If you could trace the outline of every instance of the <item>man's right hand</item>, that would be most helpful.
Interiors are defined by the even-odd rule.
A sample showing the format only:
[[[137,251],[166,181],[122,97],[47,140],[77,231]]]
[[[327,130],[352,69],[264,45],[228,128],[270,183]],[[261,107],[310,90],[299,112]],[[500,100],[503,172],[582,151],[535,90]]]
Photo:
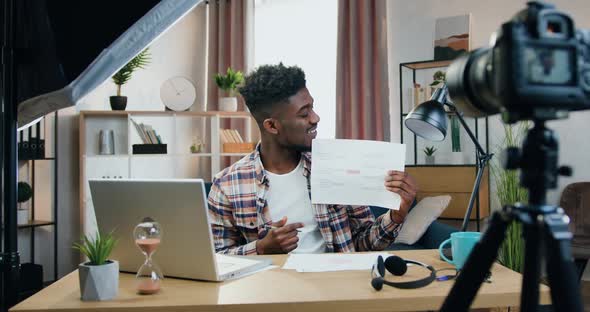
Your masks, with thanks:
[[[297,235],[297,229],[303,227],[303,223],[299,223],[287,224],[287,217],[283,217],[281,220],[272,224],[272,229],[268,231],[265,237],[257,241],[256,248],[258,254],[278,254],[287,253],[297,248],[299,239]]]

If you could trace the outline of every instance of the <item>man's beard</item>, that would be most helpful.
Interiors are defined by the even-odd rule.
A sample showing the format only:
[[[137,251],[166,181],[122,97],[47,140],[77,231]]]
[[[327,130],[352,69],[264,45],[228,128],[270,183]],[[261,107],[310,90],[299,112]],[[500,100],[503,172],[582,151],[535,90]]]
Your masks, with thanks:
[[[288,149],[303,153],[304,152],[311,152],[311,146],[307,146],[302,144],[298,144],[288,143],[287,144],[283,144],[283,148],[284,147]]]
[[[290,148],[295,150],[299,152],[311,152],[311,146],[299,145],[291,145]]]

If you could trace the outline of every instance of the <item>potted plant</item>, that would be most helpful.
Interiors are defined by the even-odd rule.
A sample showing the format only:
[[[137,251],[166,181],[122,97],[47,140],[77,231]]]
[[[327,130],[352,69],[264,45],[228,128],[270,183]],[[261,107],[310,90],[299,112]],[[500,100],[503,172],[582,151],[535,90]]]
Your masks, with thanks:
[[[204,146],[204,144],[200,138],[196,136],[194,136],[193,139],[193,143],[190,147],[190,152],[193,153],[201,153]]]
[[[117,95],[109,97],[111,106],[112,110],[125,110],[127,102],[127,97],[121,95],[121,87],[129,81],[134,71],[138,69],[143,69],[149,64],[151,60],[151,56],[148,48],[146,48],[121,68],[118,72],[113,75],[112,80],[116,84],[117,88]]]
[[[117,261],[107,259],[117,242],[111,233],[103,236],[97,231],[95,237],[84,236],[79,243],[74,243],[73,248],[78,250],[88,258],[87,262],[79,264],[79,282],[82,301],[96,301],[109,300],[115,298],[118,292],[118,282],[119,266]]]
[[[424,149],[425,157],[425,163],[428,165],[433,165],[435,162],[435,158],[434,153],[435,153],[437,149],[433,146],[429,146],[431,147],[427,147]]]
[[[514,204],[518,202],[526,204],[528,200],[528,191],[520,185],[520,173],[516,170],[505,170],[498,160],[490,164],[491,171],[495,181],[497,198],[501,206]],[[498,259],[501,264],[515,271],[522,273],[524,264],[524,242],[522,230],[522,224],[517,222],[512,222],[509,226],[506,232],[506,236],[499,252]],[[498,150],[501,151],[508,147],[519,147],[529,123],[524,122],[516,126],[504,125],[504,129],[505,137],[502,143],[498,145]]]
[[[242,72],[233,70],[229,66],[225,75],[219,74],[219,73],[215,75],[215,81],[218,87],[224,91],[228,96],[226,97],[221,97],[219,101],[219,110],[224,111],[237,111],[237,105],[236,90],[239,85],[243,82],[244,78]]]
[[[17,211],[17,224],[20,225],[27,224],[29,220],[29,214],[28,210],[24,207],[23,203],[26,202],[32,198],[33,192],[32,187],[26,182],[18,182],[17,187],[17,200],[18,204]]]
[[[442,71],[436,71],[433,75],[433,82],[429,85],[432,87],[439,87],[439,84],[444,83],[446,78],[446,73]]]

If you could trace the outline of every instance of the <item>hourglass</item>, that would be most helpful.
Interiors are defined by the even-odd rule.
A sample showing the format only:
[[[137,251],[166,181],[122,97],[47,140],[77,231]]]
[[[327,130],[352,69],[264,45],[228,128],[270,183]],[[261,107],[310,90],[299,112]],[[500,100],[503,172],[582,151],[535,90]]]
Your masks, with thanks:
[[[152,256],[160,244],[162,237],[162,229],[159,223],[149,217],[143,219],[135,228],[133,233],[136,244],[145,256],[146,257],[145,261],[136,274],[136,278],[137,292],[140,294],[156,294],[160,289],[160,284],[163,277],[161,271],[152,259]]]

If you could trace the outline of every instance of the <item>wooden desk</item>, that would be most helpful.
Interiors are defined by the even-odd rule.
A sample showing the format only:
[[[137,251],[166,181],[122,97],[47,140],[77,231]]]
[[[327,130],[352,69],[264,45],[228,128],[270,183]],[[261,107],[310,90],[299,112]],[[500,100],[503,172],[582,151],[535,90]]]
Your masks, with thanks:
[[[16,306],[11,311],[146,311],[343,311],[395,311],[438,310],[452,286],[452,282],[434,282],[427,287],[411,290],[403,290],[386,286],[379,293],[370,286],[370,274],[369,270],[316,273],[299,273],[278,268],[239,279],[222,283],[189,281],[169,278],[164,280],[163,289],[159,294],[148,296],[137,295],[134,290],[134,276],[129,274],[121,274],[119,294],[117,300],[98,302],[81,302],[80,297],[77,271],[73,272]],[[504,306],[518,306],[521,287],[521,275],[497,264],[492,269],[492,283],[484,283],[472,307],[481,308]],[[436,268],[451,267],[438,259],[438,251],[432,250],[396,251],[401,257],[428,263]],[[409,279],[427,274],[422,269],[411,267],[406,274]],[[542,303],[547,304],[551,301],[548,287],[542,285],[540,296]],[[282,265],[286,258],[285,255],[272,256],[275,264]]]

